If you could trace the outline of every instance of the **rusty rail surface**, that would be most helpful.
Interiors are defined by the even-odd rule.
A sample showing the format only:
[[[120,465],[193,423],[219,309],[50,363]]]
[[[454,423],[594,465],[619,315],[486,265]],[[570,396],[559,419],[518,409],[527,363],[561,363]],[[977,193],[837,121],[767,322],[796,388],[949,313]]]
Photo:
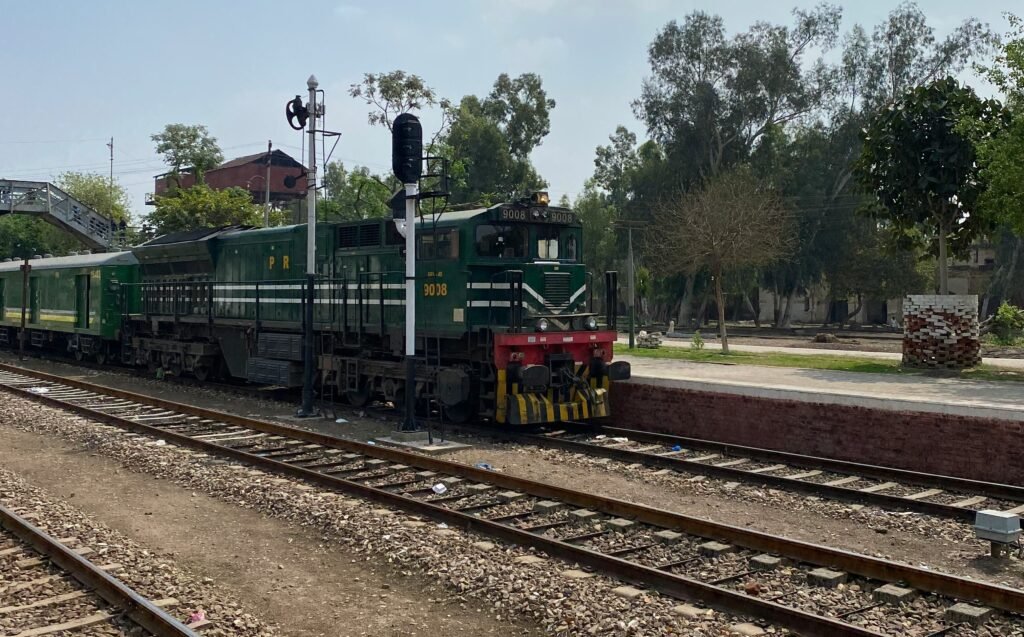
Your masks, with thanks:
[[[123,611],[131,620],[157,637],[199,637],[196,633],[123,583],[64,545],[41,529],[35,526],[9,509],[0,505],[0,525],[15,535],[23,542],[47,558],[111,605]]]

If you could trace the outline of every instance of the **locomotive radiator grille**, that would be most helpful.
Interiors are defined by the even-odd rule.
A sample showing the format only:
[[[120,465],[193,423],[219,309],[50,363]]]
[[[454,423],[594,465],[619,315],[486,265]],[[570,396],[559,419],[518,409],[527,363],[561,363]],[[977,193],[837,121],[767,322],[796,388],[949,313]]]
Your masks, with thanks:
[[[570,296],[570,273],[546,272],[544,275],[544,286],[543,293],[544,299],[547,305],[554,307],[564,306],[568,303]]]

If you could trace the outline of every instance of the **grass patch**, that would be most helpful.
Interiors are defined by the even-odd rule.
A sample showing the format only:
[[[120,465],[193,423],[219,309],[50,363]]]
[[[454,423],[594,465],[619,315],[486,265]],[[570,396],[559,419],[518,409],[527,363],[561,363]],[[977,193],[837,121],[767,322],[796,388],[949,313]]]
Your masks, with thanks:
[[[631,351],[625,345],[615,344],[614,349],[616,354],[655,359],[670,359],[704,363],[832,370],[849,372],[918,375],[979,380],[1012,381],[1024,382],[1024,374],[986,365],[962,371],[904,369],[898,360],[887,360],[874,358],[823,354],[789,354],[781,352],[745,352],[735,351],[725,354],[717,350],[699,350],[680,347],[663,347],[656,349],[637,348]]]

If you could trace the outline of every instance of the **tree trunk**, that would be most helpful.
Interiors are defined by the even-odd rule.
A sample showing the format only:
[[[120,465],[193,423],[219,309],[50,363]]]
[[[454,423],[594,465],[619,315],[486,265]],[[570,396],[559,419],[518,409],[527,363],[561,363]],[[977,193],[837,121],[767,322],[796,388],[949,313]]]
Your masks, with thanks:
[[[696,316],[695,317],[695,329],[699,329],[703,326],[703,322],[706,314],[706,307],[709,296],[710,295],[709,290],[705,290]]]
[[[719,333],[721,344],[722,352],[727,354],[729,351],[727,333],[725,321],[725,313],[724,296],[722,290],[720,267],[714,273],[716,302],[717,308]]]
[[[748,293],[744,292],[743,295],[743,302],[745,307],[753,316],[754,323],[756,328],[761,328],[759,313],[760,308],[754,306]]]
[[[863,299],[862,294],[857,294],[857,304],[855,308],[852,312],[848,313],[846,317],[839,323],[841,327],[845,325],[849,320],[856,316],[860,312],[863,305]]]
[[[943,218],[939,224],[939,295],[949,295],[948,276],[948,224]]]
[[[791,326],[792,308],[797,291],[795,287],[789,293],[786,298],[783,313],[777,327],[783,329],[787,329]]]
[[[779,289],[777,283],[773,281],[773,326],[778,327],[781,321],[781,311],[779,299]]]
[[[677,323],[680,328],[687,327],[691,324],[692,318],[693,295],[694,291],[696,275],[687,275],[683,298],[681,300],[677,319]]]

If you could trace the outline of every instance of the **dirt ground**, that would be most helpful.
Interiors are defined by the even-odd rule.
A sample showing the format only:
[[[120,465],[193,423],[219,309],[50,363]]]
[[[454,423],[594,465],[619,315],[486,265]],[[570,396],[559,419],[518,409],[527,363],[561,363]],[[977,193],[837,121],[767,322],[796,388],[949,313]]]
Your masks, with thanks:
[[[277,624],[282,634],[300,637],[328,636],[499,635],[534,633],[532,629],[496,621],[479,605],[445,601],[447,593],[422,578],[397,576],[388,569],[352,556],[337,547],[325,547],[315,534],[207,496],[188,491],[166,481],[121,469],[115,461],[73,447],[70,443],[0,427],[0,464],[146,546],[154,547],[197,575],[212,579],[269,622]]]

